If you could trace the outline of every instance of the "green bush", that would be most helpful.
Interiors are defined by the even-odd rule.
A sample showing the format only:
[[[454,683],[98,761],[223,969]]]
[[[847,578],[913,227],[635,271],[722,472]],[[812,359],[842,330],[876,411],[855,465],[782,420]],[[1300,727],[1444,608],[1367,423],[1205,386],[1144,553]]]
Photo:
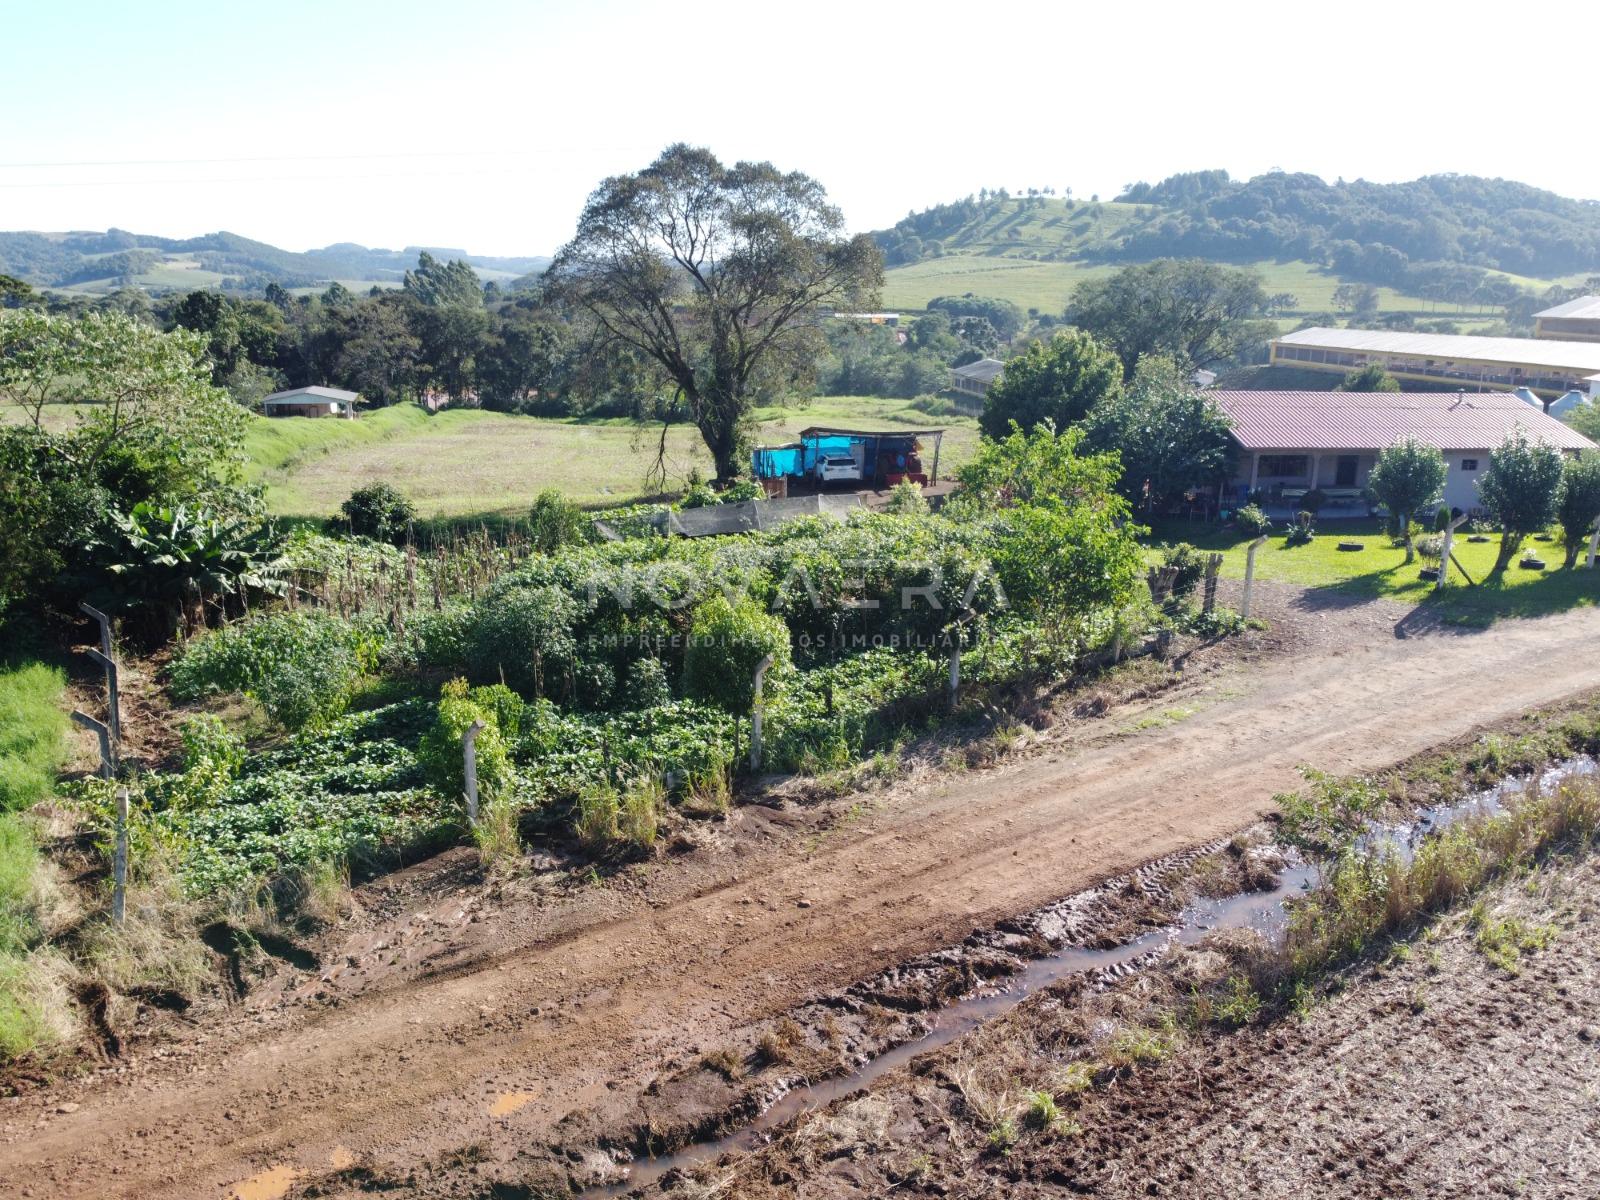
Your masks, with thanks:
[[[688,509],[717,505],[723,502],[723,498],[708,484],[701,482],[692,482],[686,490],[679,504],[679,508]]]
[[[747,597],[735,602],[720,594],[699,604],[694,613],[685,660],[685,689],[688,695],[740,715],[753,706],[753,675],[760,662],[771,654],[774,668],[780,672],[790,661],[790,634],[784,622]]]
[[[924,514],[929,511],[929,506],[919,485],[908,479],[903,479],[892,487],[883,511],[901,515],[913,515]]]
[[[180,726],[184,769],[189,770],[207,766],[216,768],[228,779],[236,778],[245,761],[246,748],[242,739],[227,727],[221,719],[211,714],[199,714],[183,721]]]
[[[491,715],[502,737],[508,740],[515,739],[520,732],[523,713],[527,705],[519,695],[502,683],[470,689],[468,698]]]
[[[409,499],[391,484],[384,482],[375,482],[356,490],[340,505],[345,524],[353,535],[398,545],[405,540],[415,517],[414,507]]]
[[[1175,569],[1176,573],[1171,595],[1176,599],[1183,599],[1194,592],[1204,574],[1205,566],[1204,555],[1190,543],[1178,543],[1162,549],[1162,567]]]
[[[193,700],[215,693],[242,692],[255,697],[274,720],[290,730],[326,723],[343,713],[361,676],[375,668],[384,637],[381,625],[351,623],[326,613],[282,612],[233,623],[190,642],[172,667],[171,688],[176,699]]]
[[[721,494],[721,503],[735,503],[763,499],[765,494],[761,486],[752,480],[738,480],[726,488]]]
[[[558,490],[551,487],[540,492],[530,510],[531,539],[535,549],[544,554],[552,554],[565,547],[579,545],[589,540],[590,523],[582,511]]]
[[[418,747],[417,756],[429,785],[446,798],[460,798],[465,792],[463,736],[476,720],[485,724],[476,741],[476,764],[478,781],[487,788],[500,790],[511,782],[512,774],[506,743],[497,724],[494,712],[470,698],[465,681],[457,679],[444,685],[434,725],[423,737]]]
[[[524,695],[567,694],[566,684],[577,657],[576,629],[580,604],[565,590],[558,587],[511,586],[495,589],[475,610],[467,636],[467,659],[471,677],[485,681],[501,679]]]
[[[1440,505],[1435,515],[1433,523],[1433,531],[1439,533],[1445,532],[1453,518],[1450,507],[1446,505]]]
[[[1264,510],[1258,504],[1245,504],[1234,513],[1235,521],[1241,532],[1248,537],[1253,538],[1269,533],[1273,524]]]
[[[35,663],[0,671],[0,813],[21,810],[44,798],[54,785],[56,773],[64,759],[67,719],[59,704],[65,681],[59,670]]]
[[[639,658],[629,665],[626,683],[626,706],[637,711],[647,710],[669,703],[672,699],[670,686],[665,666],[659,658]]]

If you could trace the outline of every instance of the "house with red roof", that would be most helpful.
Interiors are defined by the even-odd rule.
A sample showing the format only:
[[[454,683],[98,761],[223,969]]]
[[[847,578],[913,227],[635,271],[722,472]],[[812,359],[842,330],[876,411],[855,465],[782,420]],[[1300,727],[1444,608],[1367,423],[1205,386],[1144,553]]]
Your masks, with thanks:
[[[1293,507],[1313,487],[1322,493],[1329,508],[1365,509],[1366,482],[1380,451],[1410,436],[1441,449],[1447,465],[1444,504],[1467,513],[1480,507],[1476,484],[1493,451],[1517,429],[1570,455],[1598,448],[1587,437],[1510,393],[1421,392],[1377,393],[1331,392],[1209,391],[1208,395],[1228,417],[1238,450],[1236,474],[1223,505],[1244,503],[1245,498],[1260,491],[1269,504]]]

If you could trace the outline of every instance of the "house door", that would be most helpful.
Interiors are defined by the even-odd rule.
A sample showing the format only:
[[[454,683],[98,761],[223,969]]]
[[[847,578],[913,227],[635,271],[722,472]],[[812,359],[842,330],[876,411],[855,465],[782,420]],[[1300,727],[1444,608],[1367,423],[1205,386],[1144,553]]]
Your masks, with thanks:
[[[1337,460],[1335,486],[1342,488],[1354,487],[1357,475],[1359,460],[1357,456],[1340,456]]]

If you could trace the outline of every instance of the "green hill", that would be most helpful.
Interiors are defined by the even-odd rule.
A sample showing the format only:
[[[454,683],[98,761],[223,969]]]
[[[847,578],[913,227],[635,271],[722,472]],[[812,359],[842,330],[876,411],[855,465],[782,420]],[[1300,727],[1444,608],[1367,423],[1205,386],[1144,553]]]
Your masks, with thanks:
[[[1080,201],[1048,194],[1012,195],[1002,190],[911,213],[892,228],[875,234],[889,267],[883,301],[889,306],[918,309],[937,295],[971,292],[1010,300],[1024,307],[1059,313],[1076,284],[1130,263],[1165,257],[1195,257],[1250,267],[1261,273],[1266,291],[1281,298],[1274,311],[1286,318],[1337,311],[1333,291],[1346,282],[1377,286],[1381,309],[1452,318],[1489,317],[1526,309],[1552,288],[1576,286],[1600,270],[1600,206],[1502,180],[1440,175],[1403,184],[1327,183],[1313,176],[1276,173],[1241,182],[1214,170],[1134,185],[1113,202]]]
[[[336,280],[354,289],[399,285],[406,270],[416,267],[419,254],[425,250],[443,260],[464,259],[483,280],[507,283],[544,269],[550,259],[539,256],[505,257],[473,255],[453,248],[410,247],[400,250],[374,249],[347,242],[305,252],[291,252],[225,231],[188,239],[171,239],[114,229],[103,232],[0,232],[0,272],[21,278],[37,287],[77,293],[106,293],[129,285],[155,292],[211,288],[257,292],[271,282],[287,288],[321,288]]]

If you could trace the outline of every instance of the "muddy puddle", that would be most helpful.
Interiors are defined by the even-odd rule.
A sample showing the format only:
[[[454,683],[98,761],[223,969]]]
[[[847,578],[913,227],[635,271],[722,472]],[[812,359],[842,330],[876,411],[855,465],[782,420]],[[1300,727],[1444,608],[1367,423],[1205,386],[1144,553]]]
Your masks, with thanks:
[[[786,1090],[743,1126],[717,1139],[695,1143],[667,1155],[639,1158],[625,1165],[626,1180],[588,1188],[580,1194],[587,1200],[622,1196],[646,1187],[672,1172],[711,1162],[725,1154],[754,1151],[768,1141],[770,1132],[802,1115],[860,1091],[918,1056],[948,1045],[979,1026],[1011,1010],[1036,990],[1077,975],[1090,976],[1093,983],[1108,983],[1156,959],[1169,945],[1195,945],[1217,930],[1253,929],[1272,939],[1281,936],[1287,920],[1286,901],[1310,888],[1318,878],[1315,866],[1292,863],[1282,867],[1271,889],[1191,902],[1173,924],[1106,949],[1070,945],[1026,962],[1000,985],[982,988],[929,1014],[926,1032],[887,1050],[848,1074]],[[1493,815],[1535,782],[1531,779],[1512,779],[1453,804],[1422,809],[1412,822],[1374,824],[1362,844],[1386,844],[1408,859],[1426,838],[1465,818]],[[1537,778],[1538,785],[1548,788],[1569,777],[1600,773],[1598,762],[1585,756],[1554,766]],[[1035,928],[1057,921],[1103,889],[1094,890],[1035,913],[1023,922]],[[1185,856],[1190,862],[1216,845]]]

